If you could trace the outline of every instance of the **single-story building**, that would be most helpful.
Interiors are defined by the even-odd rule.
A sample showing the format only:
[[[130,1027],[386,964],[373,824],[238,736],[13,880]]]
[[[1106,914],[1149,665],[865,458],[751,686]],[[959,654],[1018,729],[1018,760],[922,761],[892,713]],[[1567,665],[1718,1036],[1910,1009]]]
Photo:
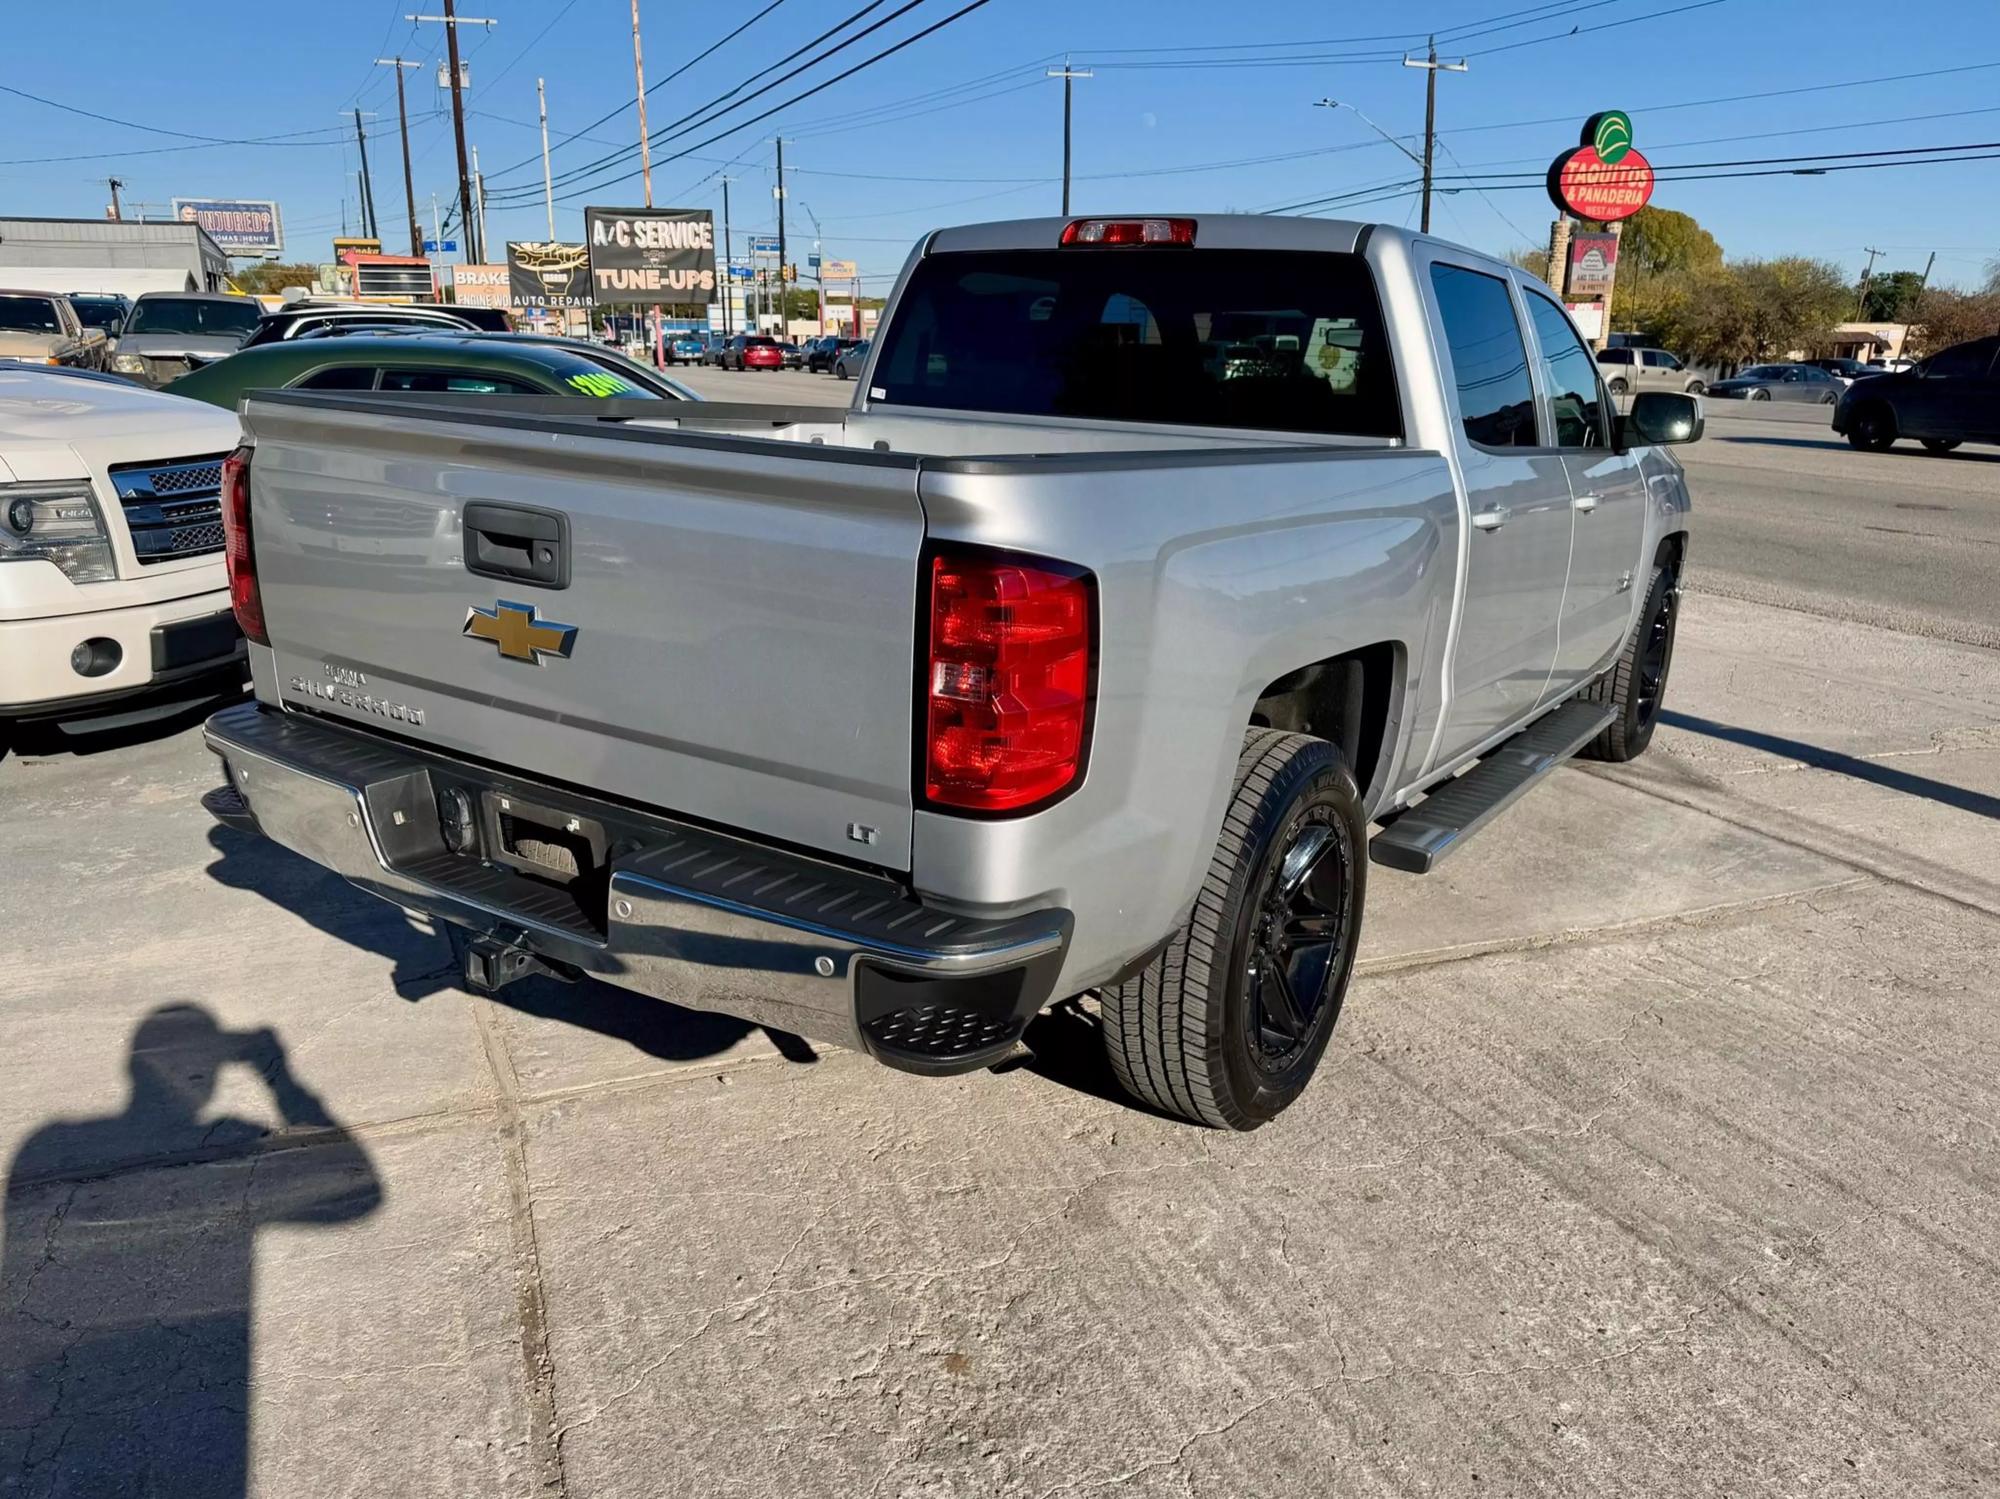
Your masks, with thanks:
[[[0,287],[66,292],[116,292],[135,297],[149,291],[227,291],[228,257],[205,231],[194,223],[0,217]]]
[[[1901,358],[1904,345],[1910,333],[1910,326],[1902,324],[1849,322],[1837,325],[1828,340],[1827,353],[1832,357],[1850,358],[1863,362]]]

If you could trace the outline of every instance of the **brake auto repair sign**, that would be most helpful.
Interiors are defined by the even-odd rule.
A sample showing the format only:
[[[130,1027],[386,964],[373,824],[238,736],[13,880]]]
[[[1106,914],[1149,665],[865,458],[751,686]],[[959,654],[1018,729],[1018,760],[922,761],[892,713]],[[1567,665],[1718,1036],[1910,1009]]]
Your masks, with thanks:
[[[585,218],[593,297],[599,305],[707,304],[714,299],[716,285],[713,216],[709,210],[658,208],[620,209],[586,208]]]
[[[1554,160],[1547,175],[1548,194],[1558,210],[1585,220],[1608,223],[1629,218],[1650,201],[1656,178],[1650,163],[1633,145],[1630,117],[1621,111],[1604,111],[1590,117],[1583,126],[1579,144]]]

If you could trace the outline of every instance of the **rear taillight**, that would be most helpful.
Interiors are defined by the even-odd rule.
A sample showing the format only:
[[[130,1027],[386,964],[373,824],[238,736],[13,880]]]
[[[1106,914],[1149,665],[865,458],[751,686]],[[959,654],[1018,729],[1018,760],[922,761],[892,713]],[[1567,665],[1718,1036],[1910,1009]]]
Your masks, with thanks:
[[[1095,581],[1088,573],[1010,554],[967,550],[938,554],[931,559],[924,696],[923,797],[932,806],[983,812],[1019,812],[1047,802],[1072,787],[1082,772],[1091,710],[1095,601]]]
[[[225,537],[225,557],[233,610],[242,633],[250,641],[264,646],[269,644],[257,572],[251,525],[249,476],[252,448],[246,444],[233,451],[223,463],[220,499]]]
[[[1174,246],[1191,247],[1195,242],[1196,220],[1188,218],[1145,218],[1125,220],[1103,219],[1085,219],[1072,221],[1065,226],[1059,243],[1064,247]]]

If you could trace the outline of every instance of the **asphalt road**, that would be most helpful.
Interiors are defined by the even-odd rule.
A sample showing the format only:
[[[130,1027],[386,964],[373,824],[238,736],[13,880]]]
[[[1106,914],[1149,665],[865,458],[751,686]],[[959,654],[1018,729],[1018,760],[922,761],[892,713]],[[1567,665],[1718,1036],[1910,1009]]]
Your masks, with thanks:
[[[1882,454],[1858,452],[1826,427],[1827,413],[1809,409],[1749,412],[1712,400],[1704,440],[1679,450],[1688,470],[1700,525],[1688,581],[1693,589],[1988,647],[2000,646],[2000,447],[1969,445],[1946,457],[1933,456],[1911,441]]]

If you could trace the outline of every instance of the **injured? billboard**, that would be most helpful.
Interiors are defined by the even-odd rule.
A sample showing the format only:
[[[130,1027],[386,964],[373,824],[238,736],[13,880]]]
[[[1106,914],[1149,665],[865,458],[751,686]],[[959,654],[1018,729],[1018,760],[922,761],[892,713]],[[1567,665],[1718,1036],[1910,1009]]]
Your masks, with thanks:
[[[713,300],[716,287],[713,216],[709,210],[660,208],[587,208],[585,218],[593,297],[599,305],[672,305],[707,304]]]

